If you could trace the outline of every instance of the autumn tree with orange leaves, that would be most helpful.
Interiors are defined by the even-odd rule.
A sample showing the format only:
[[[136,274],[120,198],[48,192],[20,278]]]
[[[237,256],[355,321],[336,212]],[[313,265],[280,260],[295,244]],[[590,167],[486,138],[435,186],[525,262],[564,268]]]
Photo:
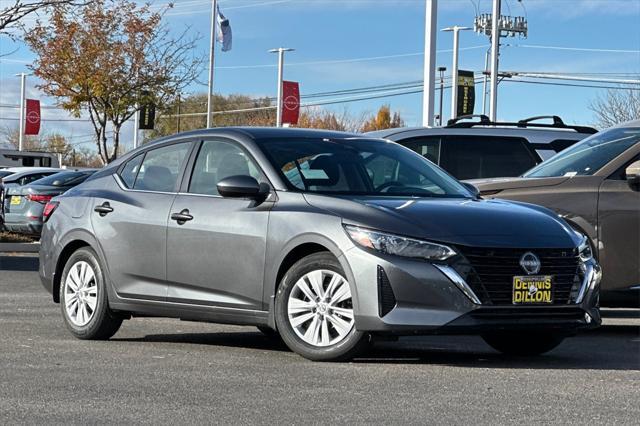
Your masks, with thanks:
[[[137,112],[137,105],[153,103],[161,107],[171,102],[174,96],[196,79],[202,59],[191,56],[197,40],[186,36],[188,29],[174,37],[162,23],[163,12],[152,12],[148,5],[138,6],[135,2],[127,0],[96,0],[78,9],[62,6],[54,9],[49,21],[38,23],[25,37],[26,42],[37,55],[37,60],[31,68],[36,76],[45,81],[39,88],[47,94],[56,98],[62,107],[77,117],[86,111],[94,128],[99,156],[105,164],[117,159],[120,143],[120,132],[123,124]]]

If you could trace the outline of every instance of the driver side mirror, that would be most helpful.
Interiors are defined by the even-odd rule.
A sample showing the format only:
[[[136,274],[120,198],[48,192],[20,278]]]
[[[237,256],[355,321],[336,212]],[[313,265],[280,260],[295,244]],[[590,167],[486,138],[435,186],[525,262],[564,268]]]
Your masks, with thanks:
[[[640,160],[634,162],[627,167],[625,171],[626,179],[630,188],[635,191],[640,191]]]
[[[474,198],[479,198],[481,193],[480,194],[480,190],[472,184],[470,183],[465,182],[461,182],[465,187],[468,190],[473,194]]]
[[[217,185],[217,188],[220,195],[226,198],[247,198],[256,200],[257,199],[263,198],[269,193],[269,187],[265,184],[260,184],[254,177],[243,175],[237,175],[235,176],[230,176],[219,181]]]

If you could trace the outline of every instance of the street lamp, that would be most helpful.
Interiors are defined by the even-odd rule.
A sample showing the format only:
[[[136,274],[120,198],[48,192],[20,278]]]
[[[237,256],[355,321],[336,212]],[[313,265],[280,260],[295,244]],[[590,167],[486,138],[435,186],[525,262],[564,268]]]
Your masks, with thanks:
[[[471,30],[473,28],[467,27],[452,26],[441,30],[444,32],[453,32],[453,55],[452,78],[452,87],[451,118],[453,119],[457,117],[458,72],[459,39],[459,31],[467,30]]]
[[[276,126],[281,128],[282,124],[282,111],[283,81],[284,52],[296,51],[292,48],[287,48],[279,47],[281,48],[272,49],[267,52],[272,53],[278,53],[278,78],[277,101],[277,111]]]
[[[441,66],[437,69],[440,74],[440,89],[439,110],[439,120],[438,124],[441,128],[443,121],[443,103],[444,81],[444,72],[446,71],[446,67]]]

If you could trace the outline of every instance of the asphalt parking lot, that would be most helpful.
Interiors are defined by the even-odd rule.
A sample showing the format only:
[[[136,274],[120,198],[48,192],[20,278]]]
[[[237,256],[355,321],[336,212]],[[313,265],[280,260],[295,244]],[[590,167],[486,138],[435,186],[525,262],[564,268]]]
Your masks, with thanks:
[[[74,339],[65,329],[58,308],[41,286],[37,274],[37,259],[34,255],[0,257],[0,424],[32,423],[174,423],[379,423],[503,423],[638,424],[640,417],[640,315],[636,312],[610,312],[603,328],[572,338],[547,356],[531,359],[511,359],[501,356],[475,337],[423,337],[376,344],[368,358],[344,364],[311,363],[288,351],[282,344],[268,339],[251,327],[237,327],[163,319],[136,319],[127,321],[111,341],[87,342]]]

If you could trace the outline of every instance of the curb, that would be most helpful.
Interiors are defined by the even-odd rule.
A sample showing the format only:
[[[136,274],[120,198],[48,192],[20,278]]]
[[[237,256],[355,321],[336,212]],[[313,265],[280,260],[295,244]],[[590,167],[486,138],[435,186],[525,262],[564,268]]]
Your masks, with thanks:
[[[0,253],[38,253],[40,248],[40,243],[0,243]]]

